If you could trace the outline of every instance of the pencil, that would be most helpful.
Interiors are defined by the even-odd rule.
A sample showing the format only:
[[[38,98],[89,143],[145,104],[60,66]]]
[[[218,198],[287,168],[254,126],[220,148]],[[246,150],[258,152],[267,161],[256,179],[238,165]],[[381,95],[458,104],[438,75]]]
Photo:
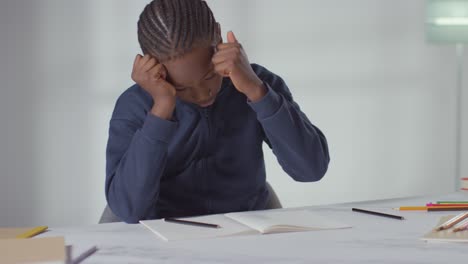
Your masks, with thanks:
[[[427,203],[426,206],[434,206],[438,207],[443,206],[447,207],[452,206],[456,206],[460,207],[464,206],[468,207],[468,203],[460,204],[456,203],[450,204],[441,204]]]
[[[222,227],[216,224],[207,223],[184,220],[172,218],[165,218],[164,220],[165,222],[169,222],[181,224],[191,225],[203,227],[216,228],[220,228]]]
[[[31,228],[31,229],[23,233],[16,236],[16,238],[30,238],[43,232],[49,228],[46,226],[39,226],[37,227]]]
[[[78,264],[82,262],[87,258],[98,251],[98,248],[95,246],[93,246],[93,247],[89,249],[80,255],[75,259],[70,262],[73,264]]]
[[[428,213],[429,212],[434,211],[468,211],[468,207],[458,207],[452,206],[450,207],[431,207],[427,208]]]
[[[460,222],[461,222],[467,218],[468,218],[468,213],[461,213],[456,216],[450,219],[439,226],[434,230],[439,231],[451,228],[452,227]]]
[[[467,230],[468,226],[468,218],[466,219],[465,219],[461,222],[460,222],[456,225],[455,225],[453,230],[451,231],[455,232]]]
[[[394,209],[402,211],[427,211],[428,206],[401,206],[403,207],[394,208]]]
[[[440,205],[442,206],[401,206],[403,207],[394,208],[395,210],[406,211],[454,211],[467,210],[468,212],[468,206],[444,206]]]
[[[468,204],[468,201],[438,201],[435,203],[440,204]]]
[[[352,208],[352,211],[363,213],[375,215],[385,217],[391,218],[395,219],[404,220],[404,217],[402,216],[395,215],[389,214],[378,212],[366,210],[356,208]]]

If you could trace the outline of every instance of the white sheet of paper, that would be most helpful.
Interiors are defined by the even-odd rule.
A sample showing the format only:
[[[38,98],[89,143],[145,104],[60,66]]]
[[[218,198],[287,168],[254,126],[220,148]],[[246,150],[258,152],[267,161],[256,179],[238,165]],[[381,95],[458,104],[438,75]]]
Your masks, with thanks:
[[[165,241],[197,239],[230,236],[250,234],[250,233],[254,234],[258,232],[246,226],[228,218],[220,214],[217,215],[211,215],[188,218],[182,218],[184,219],[194,221],[220,225],[222,227],[220,228],[200,227],[200,226],[187,225],[178,223],[166,222],[162,219],[158,220],[144,220],[139,222],[149,229]]]
[[[262,233],[286,232],[316,230],[334,229],[349,228],[350,226],[321,216],[306,210],[265,210],[263,211],[237,212],[225,214],[226,216],[255,229]]]

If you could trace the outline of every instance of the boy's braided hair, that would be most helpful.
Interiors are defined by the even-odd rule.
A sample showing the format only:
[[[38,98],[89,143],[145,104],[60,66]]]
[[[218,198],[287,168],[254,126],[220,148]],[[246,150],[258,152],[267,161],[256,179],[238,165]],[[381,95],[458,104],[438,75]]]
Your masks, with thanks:
[[[182,56],[198,45],[216,45],[217,37],[217,24],[212,12],[205,1],[201,0],[154,0],[146,6],[140,16],[138,23],[138,39],[142,50],[144,54],[149,54],[155,57],[161,62]]]

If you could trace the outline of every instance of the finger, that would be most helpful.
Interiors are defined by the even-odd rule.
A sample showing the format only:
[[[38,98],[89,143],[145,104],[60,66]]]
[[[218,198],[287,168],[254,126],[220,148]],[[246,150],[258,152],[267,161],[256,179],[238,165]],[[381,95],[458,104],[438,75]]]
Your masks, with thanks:
[[[153,78],[160,79],[164,79],[165,81],[167,74],[167,72],[165,68],[162,64],[158,64],[152,68],[148,71],[148,74]]]
[[[216,47],[218,51],[227,49],[236,48],[238,49],[242,47],[241,44],[237,43],[221,43],[216,46]]]
[[[224,77],[229,77],[233,69],[233,63],[230,61],[224,61],[224,62],[217,64],[215,64],[214,68],[215,72],[216,72],[220,75]]]
[[[149,56],[149,60],[153,60],[157,63],[155,64],[159,64],[159,62],[157,58],[151,55],[147,55]]]
[[[160,73],[162,78],[165,80],[167,79],[167,70],[165,66],[162,64],[158,64],[161,65],[161,69],[159,70],[159,74]]]
[[[156,59],[152,58],[150,59],[143,65],[141,69],[145,72],[149,70],[154,67],[157,63]]]
[[[227,57],[220,55],[218,56],[213,56],[212,58],[212,62],[214,65],[219,64],[227,60]]]
[[[235,60],[239,54],[239,52],[235,50],[229,50],[231,51],[227,51],[218,53],[212,57],[212,63],[214,64],[218,64],[228,60]]]
[[[227,33],[227,37],[228,43],[238,43],[237,39],[232,31],[230,31]]]
[[[148,73],[152,76],[157,78],[166,80],[167,76],[167,71],[166,67],[162,64],[156,64]]]
[[[146,54],[141,58],[139,66],[141,67],[146,64],[147,61],[151,58],[150,55]]]
[[[144,57],[142,55],[138,54],[137,54],[134,60],[133,67],[133,72],[136,72],[134,71],[138,68],[136,67],[140,64],[140,60]]]
[[[237,59],[244,54],[242,50],[243,49],[235,48],[231,48],[227,49],[224,49],[217,52],[213,55],[212,60],[213,63],[218,63],[228,59],[236,60]]]
[[[238,46],[224,46],[222,47],[215,52],[213,56],[217,55],[218,54],[222,54],[228,52],[234,51],[237,52],[241,50],[242,49]]]

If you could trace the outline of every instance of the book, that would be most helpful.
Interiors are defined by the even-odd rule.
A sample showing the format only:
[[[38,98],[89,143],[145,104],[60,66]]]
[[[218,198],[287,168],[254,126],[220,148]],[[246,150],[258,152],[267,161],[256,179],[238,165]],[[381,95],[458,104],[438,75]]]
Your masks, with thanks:
[[[46,238],[16,239],[0,239],[0,263],[4,264],[21,263],[66,263],[66,250],[64,237],[48,237]]]
[[[167,222],[163,219],[153,220],[142,220],[140,223],[159,237],[165,241],[199,239],[245,235],[265,234],[290,232],[350,228],[351,226],[332,220],[306,210],[269,210],[242,212],[192,217],[179,219],[219,225],[221,228],[211,228]]]
[[[421,239],[426,241],[427,242],[464,242],[464,243],[468,242],[468,230],[453,232],[453,227],[451,228],[439,231],[435,231],[435,228],[436,228],[455,216],[456,215],[451,215],[447,216],[441,217],[439,221],[436,226],[429,232],[424,235]]]
[[[47,230],[49,228],[46,226],[36,226],[38,227],[34,227],[14,228],[0,228],[0,239],[17,238],[29,238],[37,235]]]

